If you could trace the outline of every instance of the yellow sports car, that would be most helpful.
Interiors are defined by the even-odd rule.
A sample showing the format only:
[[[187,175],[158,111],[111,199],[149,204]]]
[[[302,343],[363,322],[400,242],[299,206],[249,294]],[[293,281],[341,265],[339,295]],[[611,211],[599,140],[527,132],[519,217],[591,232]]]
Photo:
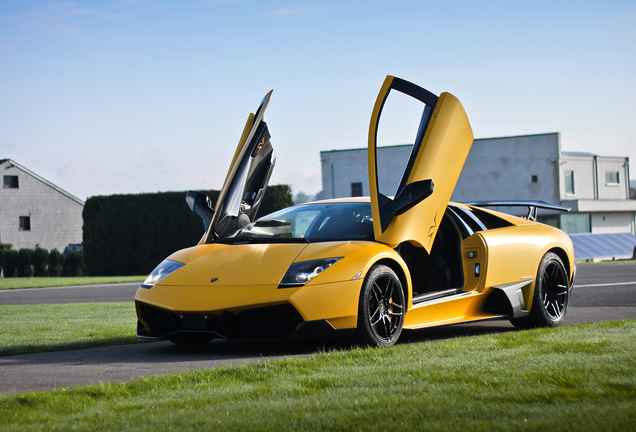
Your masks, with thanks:
[[[177,344],[202,344],[214,339],[280,339],[296,337],[348,336],[363,344],[386,347],[395,343],[403,330],[491,319],[507,319],[520,328],[559,325],[564,319],[575,274],[573,244],[563,231],[535,222],[537,208],[567,209],[541,202],[491,202],[480,205],[526,205],[530,211],[525,219],[471,205],[448,203],[473,141],[473,134],[466,114],[459,100],[447,92],[437,96],[407,81],[389,75],[380,90],[370,121],[368,156],[370,197],[327,200],[294,206],[254,220],[275,162],[268,128],[262,117],[272,94],[268,92],[255,114],[250,114],[214,210],[206,196],[190,191],[186,198],[189,207],[203,218],[205,232],[198,245],[171,254],[147,277],[135,297],[139,338],[168,339]],[[385,102],[390,92],[400,92],[422,106],[413,148],[395,196],[389,198],[379,191],[376,154],[378,126]]]

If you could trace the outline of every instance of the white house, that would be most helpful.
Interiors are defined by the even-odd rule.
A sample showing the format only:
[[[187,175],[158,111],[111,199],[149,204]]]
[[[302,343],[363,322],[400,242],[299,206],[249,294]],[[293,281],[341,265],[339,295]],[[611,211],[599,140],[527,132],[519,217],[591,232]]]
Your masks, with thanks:
[[[540,200],[572,207],[571,213],[540,212],[539,221],[559,227],[569,234],[586,233],[636,233],[636,200],[629,200],[629,161],[627,157],[611,157],[599,156],[588,153],[561,152],[560,133],[540,134],[495,138],[475,139],[452,197],[452,201],[461,202],[491,200]],[[323,198],[369,195],[367,167],[367,148],[321,151]],[[398,186],[412,146],[408,144],[383,147],[378,148],[378,175],[380,191],[387,191],[386,195],[393,195]],[[513,213],[521,214],[519,209],[503,209]]]
[[[0,170],[2,174],[3,186],[0,190],[0,243],[12,244],[14,249],[41,247],[47,249],[57,249],[61,251],[69,244],[78,244],[82,242],[82,213],[84,206],[83,201],[60,188],[14,161],[10,159],[0,159]]]

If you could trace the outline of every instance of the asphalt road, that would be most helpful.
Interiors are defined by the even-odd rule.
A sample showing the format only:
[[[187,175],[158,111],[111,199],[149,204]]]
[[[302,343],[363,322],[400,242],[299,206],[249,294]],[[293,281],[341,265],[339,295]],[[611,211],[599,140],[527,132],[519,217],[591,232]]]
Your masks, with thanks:
[[[189,348],[176,346],[168,342],[158,342],[81,350],[5,357],[0,357],[0,393],[9,393],[30,390],[45,390],[112,381],[126,381],[150,375],[164,374],[193,369],[207,369],[250,362],[308,355],[320,349],[345,348],[346,342],[265,343],[261,344],[215,341],[203,347]],[[636,264],[618,264],[598,266],[579,266],[575,289],[565,321],[566,325],[581,323],[636,318]],[[47,302],[108,301],[131,301],[139,284],[119,284],[99,287],[77,287],[6,291],[0,291],[0,304],[30,304]],[[495,332],[507,332],[515,330],[506,320],[485,322],[405,332],[399,343],[420,343],[458,336],[476,335]]]
[[[141,283],[123,283],[121,284],[89,285],[83,286],[58,287],[25,289],[5,290],[0,291],[0,305],[17,305],[40,304],[67,303],[106,302],[133,301],[136,292]]]

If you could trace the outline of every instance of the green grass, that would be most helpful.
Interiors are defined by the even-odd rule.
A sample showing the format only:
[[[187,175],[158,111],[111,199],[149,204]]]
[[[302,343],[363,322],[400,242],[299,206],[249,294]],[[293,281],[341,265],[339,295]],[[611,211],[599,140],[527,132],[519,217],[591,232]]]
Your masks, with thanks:
[[[44,430],[137,431],[155,430],[292,431],[300,430],[377,431],[506,431],[517,430],[544,431],[624,431],[636,429],[636,321],[631,320],[455,339],[434,343],[407,344],[385,349],[362,349],[323,352],[308,357],[152,377],[128,383],[112,383],[48,392],[0,396],[0,429],[6,431]]]
[[[86,303],[23,305],[0,305],[0,356],[40,352],[65,350],[131,343],[136,343],[136,316],[134,304],[130,302],[118,302],[114,303]]]
[[[31,288],[37,288],[61,286],[90,285],[95,284],[125,283],[128,282],[142,282],[146,276],[106,276],[100,277],[43,277],[21,278],[0,278],[0,290]]]

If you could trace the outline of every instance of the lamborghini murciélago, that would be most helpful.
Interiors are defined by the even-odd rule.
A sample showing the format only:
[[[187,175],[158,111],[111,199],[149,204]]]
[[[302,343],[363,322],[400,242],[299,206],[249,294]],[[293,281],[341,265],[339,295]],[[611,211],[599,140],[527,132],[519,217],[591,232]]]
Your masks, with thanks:
[[[571,240],[561,230],[535,222],[537,208],[566,209],[543,202],[503,203],[528,205],[528,217],[517,217],[484,208],[484,204],[458,204],[449,201],[473,141],[473,134],[466,114],[459,100],[447,92],[438,96],[407,81],[389,75],[380,90],[370,121],[368,155],[369,197],[332,199],[295,206],[255,219],[275,162],[268,128],[262,117],[272,94],[268,92],[255,114],[250,114],[214,209],[206,196],[190,191],[185,199],[192,210],[202,216],[205,232],[197,245],[171,254],[146,278],[135,296],[139,338],[168,339],[177,344],[202,344],[217,338],[236,340],[345,336],[367,345],[386,346],[395,344],[403,330],[491,319],[505,319],[522,328],[559,325],[564,319],[575,274],[574,255]],[[422,106],[414,145],[394,197],[381,194],[378,184],[377,133],[384,104],[390,92],[400,92]]]

